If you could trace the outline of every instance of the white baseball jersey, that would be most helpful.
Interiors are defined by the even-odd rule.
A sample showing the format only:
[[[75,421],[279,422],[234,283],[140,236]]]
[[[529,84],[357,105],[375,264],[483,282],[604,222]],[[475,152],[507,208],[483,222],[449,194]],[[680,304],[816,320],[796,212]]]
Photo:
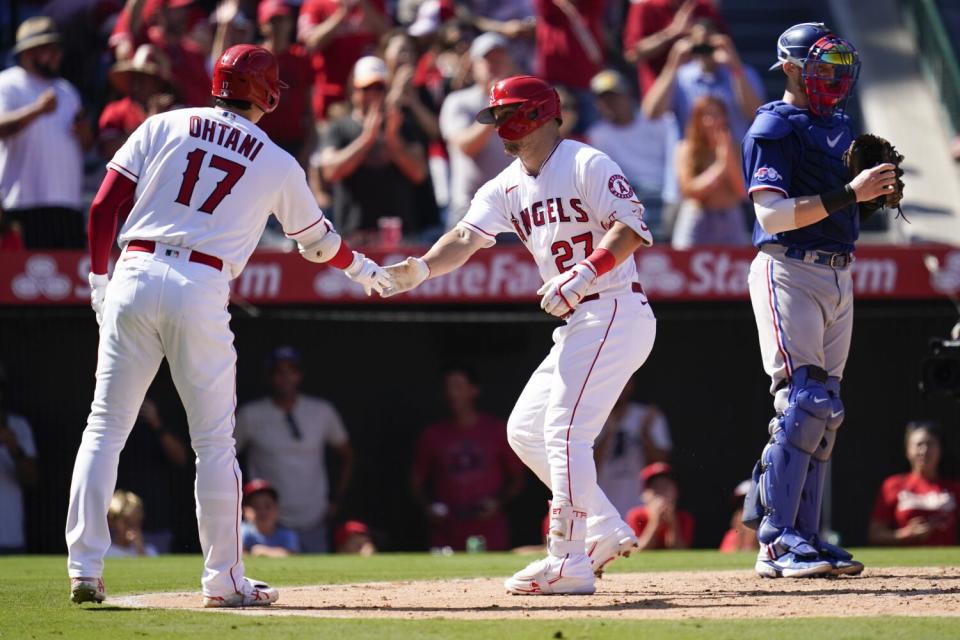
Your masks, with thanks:
[[[121,246],[134,239],[150,240],[206,253],[223,260],[232,276],[238,275],[256,246],[270,214],[275,214],[287,234],[294,239],[309,228],[313,234],[320,225],[330,228],[306,182],[303,170],[292,156],[269,140],[266,133],[250,121],[229,111],[213,108],[191,108],[172,111],[150,117],[133,133],[107,166],[137,183],[134,206],[122,228],[119,238]]]
[[[561,140],[544,162],[537,177],[528,173],[518,158],[495,178],[484,185],[476,194],[467,213],[458,225],[489,238],[488,246],[493,246],[497,233],[515,232],[534,257],[544,282],[566,271],[590,255],[615,220],[626,224],[642,238],[645,245],[652,245],[652,237],[643,217],[643,208],[619,166],[605,154],[587,145],[569,140]],[[633,260],[625,260],[610,272],[598,278],[587,293],[609,292],[615,294],[631,291],[631,283],[637,282],[637,270]]]

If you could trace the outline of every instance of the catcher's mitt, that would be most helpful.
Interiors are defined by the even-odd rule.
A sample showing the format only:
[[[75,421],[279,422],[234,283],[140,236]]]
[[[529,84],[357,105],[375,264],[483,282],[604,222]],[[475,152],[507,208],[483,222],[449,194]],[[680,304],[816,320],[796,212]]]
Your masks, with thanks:
[[[843,155],[843,161],[848,170],[851,178],[855,177],[865,170],[884,163],[889,163],[895,165],[896,179],[894,191],[886,195],[880,196],[872,200],[859,203],[859,208],[861,220],[865,219],[881,208],[897,208],[899,218],[904,215],[900,206],[905,185],[902,179],[904,172],[900,165],[904,158],[889,141],[881,137],[870,134],[863,134],[855,138]]]

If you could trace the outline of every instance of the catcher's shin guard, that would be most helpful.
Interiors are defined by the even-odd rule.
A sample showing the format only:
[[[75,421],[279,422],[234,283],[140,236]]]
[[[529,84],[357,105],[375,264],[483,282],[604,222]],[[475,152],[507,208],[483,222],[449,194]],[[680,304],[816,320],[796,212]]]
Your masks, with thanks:
[[[835,443],[837,432],[844,418],[844,409],[840,396],[840,378],[830,377],[825,385],[831,401],[831,409],[823,436],[816,450],[812,455],[806,480],[802,492],[796,520],[796,528],[803,536],[810,537],[819,533],[821,510],[827,467]]]

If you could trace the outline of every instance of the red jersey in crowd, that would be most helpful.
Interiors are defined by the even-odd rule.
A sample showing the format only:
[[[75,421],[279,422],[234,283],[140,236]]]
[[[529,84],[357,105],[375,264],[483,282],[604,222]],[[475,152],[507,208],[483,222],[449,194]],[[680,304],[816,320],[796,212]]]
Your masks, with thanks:
[[[624,49],[632,49],[641,40],[662,30],[670,25],[681,3],[674,0],[640,0],[631,2],[625,25],[623,39]],[[637,66],[640,91],[642,97],[648,91],[665,65],[672,42],[661,54],[639,62]],[[728,31],[726,24],[711,0],[698,0],[693,13],[693,21],[710,18],[723,33]]]
[[[98,124],[100,139],[110,139],[127,138],[146,118],[146,114],[137,102],[130,97],[126,97],[106,104],[101,113]]]
[[[674,513],[678,524],[678,533],[686,548],[691,546],[693,541],[695,521],[693,515],[686,511],[678,510]],[[641,535],[650,520],[648,509],[644,504],[630,510],[627,515],[626,520],[637,536]],[[669,529],[666,523],[661,523],[656,532],[653,543],[653,548],[666,548]]]
[[[871,519],[891,528],[902,528],[913,518],[922,517],[934,523],[934,531],[918,545],[935,546],[945,546],[958,544],[957,532],[958,498],[960,498],[960,481],[950,480],[940,480],[930,481],[917,474],[907,473],[888,477],[884,482],[877,496]]]
[[[591,78],[603,68],[603,60],[598,63],[592,61],[581,44],[567,15],[551,0],[535,0],[536,26],[536,57],[535,64],[536,74],[548,82],[562,85],[575,89],[588,89]],[[603,45],[602,28],[602,17],[606,0],[581,0],[574,3],[599,49],[602,57]]]
[[[281,53],[276,55],[279,67],[279,77],[290,87],[282,91],[280,102],[276,109],[262,118],[258,126],[266,132],[272,141],[285,148],[302,143],[308,136],[307,100],[309,88],[313,80],[313,73],[308,55],[302,45],[294,44]]]
[[[377,43],[377,35],[367,30],[363,23],[363,10],[359,3],[355,3],[334,35],[324,49],[313,52],[311,58],[314,74],[313,97],[313,109],[317,119],[323,119],[330,104],[347,98],[346,84],[355,62],[362,56],[373,53]],[[298,20],[299,41],[304,42],[308,32],[334,14],[342,0],[304,0]],[[370,4],[384,15],[384,0],[370,0]]]
[[[523,472],[522,465],[507,443],[505,424],[499,419],[481,414],[474,428],[464,430],[449,422],[438,423],[427,428],[420,437],[416,449],[412,473],[415,482],[422,484],[431,500],[445,504],[449,509],[449,516],[433,524],[433,546],[448,545],[455,549],[464,549],[466,538],[472,535],[484,535],[489,550],[503,550],[509,547],[509,535],[506,518],[502,511],[489,518],[478,518],[477,514],[484,500],[498,497],[510,480]]]

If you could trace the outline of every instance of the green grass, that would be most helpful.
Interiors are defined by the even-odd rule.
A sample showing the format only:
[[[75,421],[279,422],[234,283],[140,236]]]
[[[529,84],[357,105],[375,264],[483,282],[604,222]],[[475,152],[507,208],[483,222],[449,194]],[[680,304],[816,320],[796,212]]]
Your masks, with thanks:
[[[539,620],[509,620],[497,621],[318,619],[292,616],[266,619],[217,613],[117,609],[109,607],[75,606],[68,602],[64,557],[39,556],[0,557],[0,638],[93,638],[100,640],[119,638],[270,638],[342,638],[351,640],[397,638],[500,638],[504,640],[566,638],[641,638],[645,640],[699,638],[748,640],[782,638],[845,640],[855,638],[960,638],[960,618],[867,618],[781,619],[761,623],[751,620],[644,621],[608,619],[543,621]],[[438,557],[420,554],[385,554],[369,558],[342,556],[303,556],[280,560],[250,559],[247,563],[247,574],[283,586],[325,583],[507,576],[528,559],[508,554],[461,555]],[[153,559],[108,559],[105,580],[111,594],[198,590],[200,556],[169,556]],[[614,571],[652,571],[740,569],[752,567],[752,554],[725,555],[710,551],[652,552],[614,565]],[[865,548],[856,554],[870,567],[960,565],[960,548],[890,550]]]

